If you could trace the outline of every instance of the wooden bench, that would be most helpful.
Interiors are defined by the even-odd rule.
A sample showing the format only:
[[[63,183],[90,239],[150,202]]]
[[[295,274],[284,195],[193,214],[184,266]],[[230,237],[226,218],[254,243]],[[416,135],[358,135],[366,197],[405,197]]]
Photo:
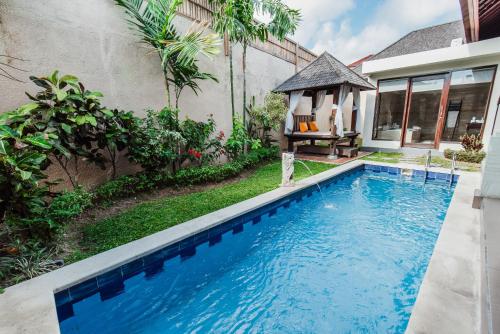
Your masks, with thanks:
[[[310,145],[303,149],[307,149],[308,153],[327,154],[331,157],[336,157],[337,147],[337,143],[349,143],[350,146],[354,146],[354,142],[359,133],[351,132],[347,132],[343,138],[336,135],[336,127],[333,122],[335,118],[335,110],[332,114],[330,127],[330,131],[324,132],[319,131],[315,132],[310,131],[304,132],[300,132],[300,123],[303,122],[308,123],[316,120],[315,115],[294,115],[294,124],[292,133],[287,135],[288,141],[288,152],[294,152],[294,142],[305,141],[310,141]],[[316,140],[327,141],[330,145],[326,148],[315,145]]]

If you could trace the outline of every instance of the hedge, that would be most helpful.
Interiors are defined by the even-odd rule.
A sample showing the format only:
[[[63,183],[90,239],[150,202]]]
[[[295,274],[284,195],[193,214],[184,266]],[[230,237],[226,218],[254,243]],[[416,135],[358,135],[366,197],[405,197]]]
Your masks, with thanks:
[[[140,172],[134,175],[128,176],[123,176],[99,186],[94,191],[95,199],[96,203],[108,202],[116,199],[125,198],[138,193],[167,186],[179,186],[192,185],[213,182],[219,182],[232,177],[236,176],[246,169],[256,165],[261,162],[275,159],[278,155],[280,149],[276,147],[256,149],[230,162],[219,165],[210,165],[198,167],[192,167],[179,170],[176,174],[164,173],[150,173]]]
[[[449,159],[453,159],[453,154],[456,153],[456,160],[459,161],[467,162],[472,163],[481,163],[481,161],[485,158],[486,154],[484,151],[459,150],[457,150],[445,149],[444,154],[445,158]]]

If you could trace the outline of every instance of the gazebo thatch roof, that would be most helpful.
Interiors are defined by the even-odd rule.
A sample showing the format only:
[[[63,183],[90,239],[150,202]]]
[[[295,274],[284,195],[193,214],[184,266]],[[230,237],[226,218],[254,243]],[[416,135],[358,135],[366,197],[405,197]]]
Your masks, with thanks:
[[[330,54],[325,51],[313,62],[277,87],[274,91],[279,92],[288,92],[298,90],[312,90],[327,89],[346,84],[365,90],[372,90],[376,88]]]

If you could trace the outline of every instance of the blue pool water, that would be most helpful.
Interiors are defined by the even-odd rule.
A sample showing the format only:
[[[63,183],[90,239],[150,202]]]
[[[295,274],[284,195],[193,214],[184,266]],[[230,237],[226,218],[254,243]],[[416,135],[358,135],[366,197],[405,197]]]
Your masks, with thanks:
[[[270,212],[261,212],[249,220],[242,219],[219,237],[215,233],[200,237],[198,246],[185,248],[179,255],[169,249],[162,254],[168,257],[155,262],[143,259],[120,269],[117,282],[115,273],[57,294],[56,299],[62,333],[282,333],[403,333],[405,329],[453,191],[445,180],[428,180],[424,187],[422,179],[358,169],[323,186],[323,197],[316,191],[311,190],[283,201],[278,208],[270,208]]]

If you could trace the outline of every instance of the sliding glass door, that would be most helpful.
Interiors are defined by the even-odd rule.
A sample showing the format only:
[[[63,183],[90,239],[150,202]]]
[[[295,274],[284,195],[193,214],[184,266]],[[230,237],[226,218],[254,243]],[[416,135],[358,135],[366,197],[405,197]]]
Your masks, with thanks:
[[[436,134],[440,110],[441,101],[445,79],[445,75],[437,75],[435,76],[429,76],[411,79],[411,90],[409,100],[409,108],[407,117],[406,128],[404,135],[404,146],[427,147],[434,147],[436,140]]]

